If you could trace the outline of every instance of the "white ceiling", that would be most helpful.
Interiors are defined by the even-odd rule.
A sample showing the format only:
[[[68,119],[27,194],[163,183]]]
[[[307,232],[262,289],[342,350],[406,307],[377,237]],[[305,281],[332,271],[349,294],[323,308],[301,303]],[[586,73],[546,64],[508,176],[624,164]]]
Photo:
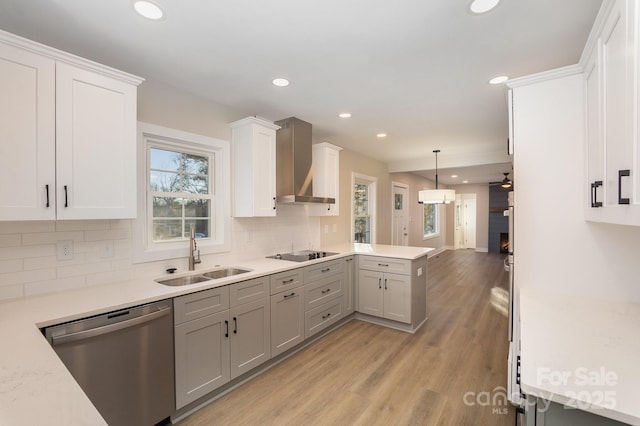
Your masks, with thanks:
[[[395,170],[432,170],[432,149],[441,149],[447,168],[457,167],[457,157],[468,158],[505,150],[508,131],[505,86],[491,86],[486,81],[499,74],[516,77],[577,63],[602,0],[504,0],[491,12],[477,16],[468,12],[469,0],[341,0],[179,0],[155,0],[164,10],[167,18],[154,22],[136,15],[129,0],[0,0],[0,28],[105,64],[188,91],[233,108],[239,116],[257,115],[274,120],[295,116],[314,124],[314,139],[328,141],[396,166]],[[501,180],[502,172],[474,170],[474,183]],[[291,86],[279,89],[270,83],[275,76],[289,78]],[[339,112],[352,112],[351,119],[338,119]],[[374,136],[381,131],[389,135],[381,141]],[[509,161],[505,155],[498,163]]]

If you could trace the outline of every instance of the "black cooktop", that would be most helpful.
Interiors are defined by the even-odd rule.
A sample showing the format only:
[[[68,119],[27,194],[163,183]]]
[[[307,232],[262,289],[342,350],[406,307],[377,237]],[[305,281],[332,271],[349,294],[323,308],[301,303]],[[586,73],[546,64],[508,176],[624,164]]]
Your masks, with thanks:
[[[298,262],[300,262],[317,259],[338,254],[340,253],[322,251],[304,250],[302,251],[278,254],[266,257],[268,258]]]

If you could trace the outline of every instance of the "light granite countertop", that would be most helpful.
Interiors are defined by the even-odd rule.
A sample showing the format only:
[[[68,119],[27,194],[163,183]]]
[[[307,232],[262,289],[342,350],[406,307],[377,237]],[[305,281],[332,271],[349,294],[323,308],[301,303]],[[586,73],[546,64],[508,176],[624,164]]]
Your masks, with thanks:
[[[0,425],[7,426],[44,424],[51,425],[99,425],[106,424],[91,402],[86,396],[41,333],[40,328],[124,308],[170,298],[250,279],[356,254],[364,254],[413,260],[425,256],[434,249],[427,248],[356,244],[345,244],[321,249],[341,254],[301,263],[262,258],[222,266],[250,269],[248,273],[186,286],[172,287],[161,285],[150,279],[136,280],[61,292],[0,303],[0,340],[2,344],[0,351]],[[200,273],[212,268],[203,268],[192,273]]]
[[[535,289],[524,288],[520,290],[521,368],[521,388],[525,393],[590,412],[629,424],[640,425],[640,303],[605,301],[585,298],[579,295],[569,295]]]

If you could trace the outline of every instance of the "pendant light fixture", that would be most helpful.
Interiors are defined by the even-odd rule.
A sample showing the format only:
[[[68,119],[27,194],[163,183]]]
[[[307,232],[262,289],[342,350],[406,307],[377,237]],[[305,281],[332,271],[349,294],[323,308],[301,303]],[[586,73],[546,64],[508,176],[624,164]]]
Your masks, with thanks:
[[[422,190],[418,192],[418,202],[422,204],[448,204],[455,201],[455,190],[449,189],[438,189],[438,167],[437,160],[438,154],[441,150],[434,150],[436,157],[435,189],[429,190]]]
[[[502,189],[503,188],[511,188],[512,184],[512,182],[508,177],[509,173],[507,172],[502,174],[506,175],[501,184]]]

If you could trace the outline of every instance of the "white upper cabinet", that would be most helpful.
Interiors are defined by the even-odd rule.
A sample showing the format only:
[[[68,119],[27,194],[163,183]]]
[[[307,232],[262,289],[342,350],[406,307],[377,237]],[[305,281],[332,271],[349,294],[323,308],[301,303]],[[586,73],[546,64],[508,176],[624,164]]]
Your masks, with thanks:
[[[229,124],[232,128],[233,197],[233,217],[276,216],[276,131],[280,127],[270,122],[256,117],[249,117]]]
[[[137,91],[134,85],[59,62],[56,68],[56,117],[57,213],[58,219],[83,219],[132,218],[136,216],[136,107]]]
[[[0,144],[2,151],[0,162],[0,178],[4,183],[0,189],[0,220],[38,220],[132,218],[136,216],[136,122],[137,86],[142,79],[0,31]]]
[[[312,213],[316,216],[339,216],[339,157],[341,149],[343,148],[324,142],[312,145],[313,177],[313,195],[316,197],[326,197],[335,198],[335,204],[321,204],[312,206]]]
[[[585,188],[588,192],[585,216],[586,220],[640,226],[640,180],[638,175],[640,163],[638,151],[638,86],[636,82],[639,69],[636,61],[639,45],[635,27],[637,9],[635,0],[616,0],[609,8],[597,35],[597,41],[587,58],[584,72],[585,86],[586,138],[586,173],[588,181]]]
[[[0,220],[51,220],[55,218],[55,61],[51,59],[0,42],[0,181]]]

